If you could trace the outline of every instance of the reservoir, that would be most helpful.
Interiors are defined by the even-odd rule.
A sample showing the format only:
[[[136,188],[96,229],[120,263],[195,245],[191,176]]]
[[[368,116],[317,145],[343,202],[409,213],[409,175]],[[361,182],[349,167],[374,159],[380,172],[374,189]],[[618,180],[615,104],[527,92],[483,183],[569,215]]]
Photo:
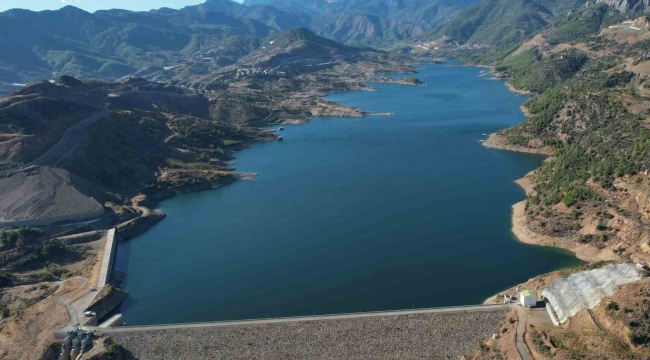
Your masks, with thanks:
[[[129,272],[122,285],[130,294],[119,310],[129,325],[194,322],[478,304],[490,296],[534,276],[580,262],[571,255],[557,249],[529,246],[518,242],[511,233],[511,206],[526,197],[514,181],[540,165],[544,157],[485,148],[478,142],[492,132],[525,120],[519,108],[526,99],[509,92],[502,82],[481,77],[479,68],[429,65],[416,75],[429,87],[378,83],[376,92],[361,91],[330,95],[329,100],[379,113],[388,112],[397,114],[391,117],[373,116],[362,118],[315,118],[305,125],[284,125],[284,141],[258,144],[237,154],[237,171],[259,173],[255,180],[238,182],[216,190],[177,196],[160,204],[168,217],[142,236],[119,244],[114,269]]]

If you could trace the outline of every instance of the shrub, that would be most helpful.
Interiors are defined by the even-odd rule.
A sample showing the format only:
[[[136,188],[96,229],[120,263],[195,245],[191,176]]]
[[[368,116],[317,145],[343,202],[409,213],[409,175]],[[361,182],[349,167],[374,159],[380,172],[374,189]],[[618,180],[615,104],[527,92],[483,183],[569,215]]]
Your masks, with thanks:
[[[646,345],[650,343],[650,335],[645,333],[641,333],[636,331],[631,331],[628,335],[629,339],[633,344],[638,346],[642,345]]]
[[[481,353],[481,354],[485,355],[486,354],[490,351],[490,347],[483,343],[484,342],[479,342],[479,349]]]
[[[535,348],[540,354],[546,355],[550,354],[551,347],[545,344],[541,333],[534,329],[531,332],[532,341]]]
[[[5,270],[0,270],[0,288],[5,287],[6,287],[12,284],[14,278],[12,274]]]
[[[117,345],[113,340],[109,338],[110,339],[106,339],[103,343],[105,350],[109,353],[114,353],[117,349]]]

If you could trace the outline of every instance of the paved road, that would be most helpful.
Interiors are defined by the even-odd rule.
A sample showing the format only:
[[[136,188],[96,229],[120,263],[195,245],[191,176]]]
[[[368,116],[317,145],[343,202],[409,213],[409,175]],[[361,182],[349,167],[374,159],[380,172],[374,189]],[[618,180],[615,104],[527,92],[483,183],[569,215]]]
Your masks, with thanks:
[[[516,346],[522,360],[533,360],[532,356],[530,355],[529,350],[525,342],[524,338],[526,330],[527,322],[527,313],[528,309],[522,307],[517,305],[513,305],[513,308],[516,309],[518,317],[517,331],[516,334]]]
[[[65,328],[72,328],[79,323],[80,313],[86,309],[81,309],[88,299],[85,298],[91,293],[86,293],[75,301],[68,300],[69,294],[62,295],[59,299],[59,303],[63,304],[65,307],[69,317],[69,321],[61,330]],[[83,281],[81,288],[85,287],[89,281],[88,278],[82,277],[75,277],[59,282],[59,288],[55,294],[61,292],[67,282],[73,280],[78,279],[82,279]]]
[[[88,127],[98,120],[108,115],[109,113],[108,104],[105,104],[104,109],[99,113],[94,115],[71,127],[65,131],[61,140],[42,155],[28,164],[26,166],[35,165],[56,165],[61,161],[71,155],[82,140]]]
[[[145,331],[197,328],[220,327],[261,324],[266,324],[290,322],[313,321],[339,319],[393,316],[433,313],[443,313],[473,311],[485,311],[503,308],[511,308],[515,306],[511,304],[498,304],[494,305],[486,305],[464,306],[423,309],[371,312],[344,314],[281,318],[231,321],[213,322],[180,324],[137,326],[131,326],[112,328],[108,328],[84,327],[89,330],[95,330],[102,333],[115,333]]]

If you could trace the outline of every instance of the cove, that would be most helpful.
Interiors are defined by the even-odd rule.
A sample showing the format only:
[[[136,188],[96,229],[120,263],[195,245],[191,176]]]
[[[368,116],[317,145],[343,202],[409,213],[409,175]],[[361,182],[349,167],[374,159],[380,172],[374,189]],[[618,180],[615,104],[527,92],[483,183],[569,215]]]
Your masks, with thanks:
[[[570,254],[556,249],[530,246],[518,242],[511,233],[511,206],[526,196],[514,181],[540,165],[544,157],[485,148],[478,142],[489,133],[525,120],[519,108],[526,99],[509,92],[502,82],[481,78],[479,68],[429,65],[416,75],[429,87],[379,84],[379,92],[360,91],[330,95],[329,100],[379,113],[396,113],[394,117],[336,118],[317,118],[305,125],[285,125],[284,142],[261,143],[237,154],[237,171],[260,173],[254,180],[237,182],[221,189],[177,196],[160,204],[169,217],[143,235],[118,245],[114,269],[129,272],[122,285],[130,294],[119,310],[129,325],[210,321],[477,304],[491,295],[540,274],[581,262]]]

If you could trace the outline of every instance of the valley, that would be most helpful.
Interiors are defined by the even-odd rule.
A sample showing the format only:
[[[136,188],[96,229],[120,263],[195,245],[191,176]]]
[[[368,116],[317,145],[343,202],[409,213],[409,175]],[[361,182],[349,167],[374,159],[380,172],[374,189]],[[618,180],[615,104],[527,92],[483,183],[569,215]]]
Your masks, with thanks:
[[[204,4],[139,12],[113,9],[90,13],[70,5],[54,11],[7,10],[0,17],[0,135],[0,358],[56,358],[61,346],[53,334],[78,319],[91,327],[102,319],[84,317],[87,308],[103,319],[121,303],[115,323],[143,324],[243,319],[502,302],[526,288],[540,295],[557,280],[613,264],[631,264],[645,277],[650,259],[650,108],[649,3],[645,0],[402,0],[247,0],[242,4],[226,0],[208,0]],[[531,358],[643,359],[649,355],[647,279],[621,285],[599,303],[582,309],[561,325],[552,325],[553,304],[531,309],[505,304],[502,311],[437,316],[459,335],[457,349],[444,346],[444,329],[423,327],[424,315],[409,314],[388,318],[382,313],[365,320],[294,322],[210,330],[209,338],[222,345],[240,331],[247,340],[228,348],[228,358],[243,358],[258,351],[283,352],[277,342],[256,343],[269,333],[288,344],[297,339],[326,339],[331,355],[351,354],[414,357],[435,353],[468,359]],[[142,347],[127,336],[102,337],[84,358],[173,358],[166,345],[179,344],[186,359],[196,354],[181,340],[199,331],[142,333]],[[118,242],[114,265],[104,246],[113,230]],[[291,353],[296,358],[313,357],[319,347],[306,347]],[[389,335],[392,323],[406,327],[405,337]],[[197,339],[206,358],[215,352],[204,340]],[[469,331],[472,318],[481,323],[480,331]],[[340,334],[360,330],[357,337],[340,338]],[[421,342],[424,333],[433,334],[430,342]],[[386,336],[402,339],[386,345]]]

